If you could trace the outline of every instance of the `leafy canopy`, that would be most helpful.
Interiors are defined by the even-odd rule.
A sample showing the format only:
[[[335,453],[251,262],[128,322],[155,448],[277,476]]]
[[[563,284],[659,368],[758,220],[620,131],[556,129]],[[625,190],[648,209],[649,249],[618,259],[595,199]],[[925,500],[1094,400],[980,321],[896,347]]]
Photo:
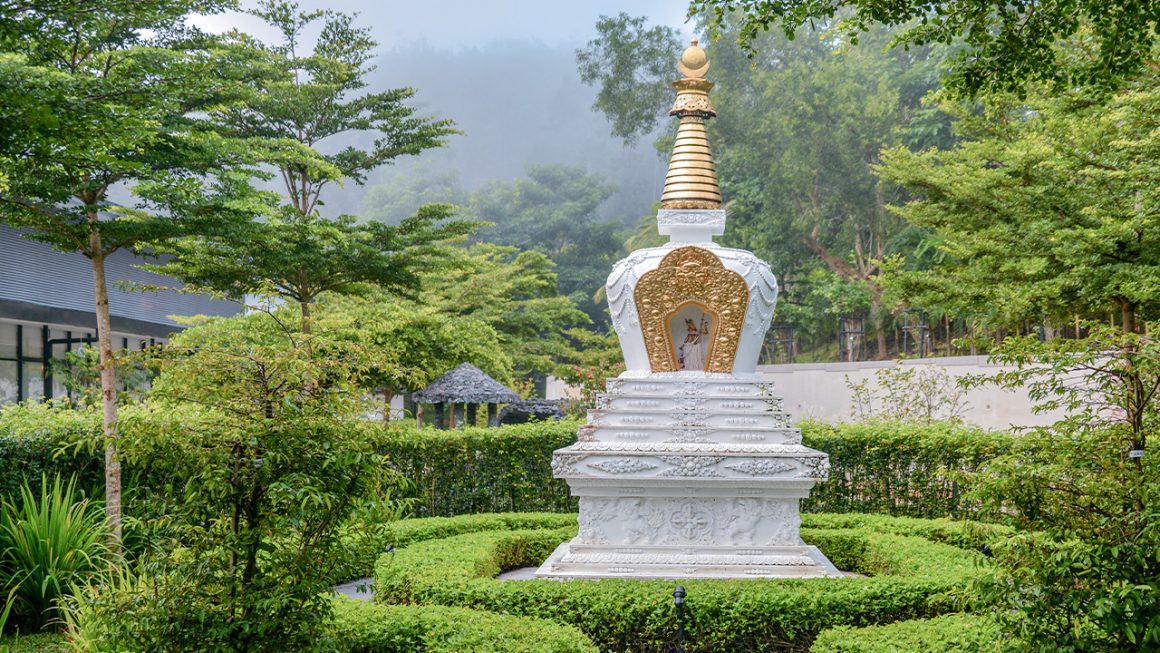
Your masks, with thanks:
[[[565,333],[568,328],[589,325],[589,320],[570,297],[561,295],[557,289],[556,266],[544,253],[480,242],[456,253],[455,266],[462,273],[455,275],[432,273],[424,277],[420,302],[454,321],[464,318],[481,321],[495,330],[502,348],[511,358],[515,374],[522,375],[534,372],[550,373],[559,362],[575,355],[572,346]]]
[[[735,18],[740,21],[739,43],[751,52],[759,34],[778,25],[789,39],[805,26],[837,24],[848,41],[855,42],[876,24],[899,29],[891,44],[905,48],[935,44],[964,43],[966,47],[952,59],[945,84],[956,92],[973,94],[992,91],[1019,91],[1029,82],[1053,82],[1064,87],[1077,84],[1109,89],[1144,69],[1154,52],[1158,15],[1154,3],[1149,0],[1071,0],[1063,2],[1039,2],[1035,0],[903,0],[888,2],[877,0],[691,0],[688,14],[705,20],[714,31]],[[1093,57],[1082,61],[1066,59],[1055,46],[1079,33],[1094,43]]]
[[[614,192],[614,185],[575,166],[546,164],[527,166],[527,177],[511,181],[497,181],[487,184],[472,195],[470,208],[475,218],[493,223],[493,227],[481,229],[476,236],[476,240],[517,247],[524,250],[543,253],[555,263],[559,292],[570,297],[596,324],[607,323],[605,306],[597,304],[593,297],[602,289],[608,273],[621,252],[622,237],[620,223],[599,218],[598,208]]]
[[[443,144],[442,137],[455,132],[448,121],[420,117],[405,102],[415,94],[409,87],[374,93],[364,91],[375,44],[367,28],[356,27],[351,16],[327,10],[302,12],[294,2],[264,0],[253,13],[281,32],[281,42],[269,46],[237,31],[226,35],[226,43],[247,57],[254,75],[242,102],[213,108],[208,116],[224,133],[242,138],[261,138],[289,144],[284,148],[267,152],[260,162],[276,170],[285,191],[280,199],[268,193],[254,209],[254,218],[207,238],[186,239],[165,249],[176,258],[158,270],[235,297],[268,292],[301,305],[303,329],[310,329],[309,305],[323,292],[354,293],[362,283],[373,283],[391,292],[408,293],[417,289],[419,271],[437,266],[441,257],[437,242],[470,232],[469,222],[448,220],[452,209],[444,205],[425,206],[398,225],[364,224],[349,215],[330,220],[320,213],[322,191],[330,185],[350,181],[362,184],[368,172],[397,158]],[[357,136],[370,147],[345,146],[332,153],[337,138]],[[320,31],[311,50],[305,53],[304,32],[320,21]]]
[[[1081,92],[1052,96],[1036,92],[1024,102],[1010,95],[989,96],[981,112],[946,101],[944,107],[959,116],[956,126],[963,139],[956,147],[913,152],[898,147],[885,152],[877,172],[885,179],[907,186],[915,198],[893,209],[911,224],[933,231],[945,260],[928,271],[898,271],[891,281],[916,305],[974,312],[984,322],[1005,326],[1046,316],[1059,323],[1081,317],[1119,312],[1123,327],[1132,331],[1134,320],[1155,318],[1160,294],[1160,233],[1156,219],[1160,195],[1156,182],[1160,164],[1160,93],[1153,70],[1101,103]]]
[[[612,134],[631,145],[639,137],[653,132],[660,121],[659,111],[641,111],[641,107],[656,107],[673,101],[670,83],[675,72],[675,62],[681,46],[675,29],[664,26],[646,27],[646,17],[632,17],[623,12],[613,17],[601,15],[596,24],[597,38],[589,41],[585,48],[576,50],[577,66],[581,80],[586,84],[599,87],[593,108],[609,117],[612,124]]]

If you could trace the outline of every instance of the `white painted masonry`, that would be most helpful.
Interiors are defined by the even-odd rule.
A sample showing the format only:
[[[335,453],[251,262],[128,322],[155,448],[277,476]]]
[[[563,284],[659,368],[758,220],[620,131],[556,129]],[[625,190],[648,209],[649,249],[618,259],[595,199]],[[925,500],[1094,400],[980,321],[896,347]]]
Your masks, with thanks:
[[[898,365],[942,367],[953,377],[983,374],[991,376],[1003,368],[987,362],[987,356],[961,356],[899,361],[867,361],[852,363],[825,363],[758,366],[757,371],[765,380],[774,383],[774,391],[784,399],[785,409],[797,419],[818,419],[828,421],[852,421],[854,407],[849,384],[874,379],[877,370]],[[989,385],[969,391],[966,399],[968,406],[962,415],[965,422],[986,428],[1005,429],[1013,426],[1030,426],[1050,424],[1061,417],[1055,413],[1036,414],[1032,410],[1032,402],[1025,391],[1008,391]]]

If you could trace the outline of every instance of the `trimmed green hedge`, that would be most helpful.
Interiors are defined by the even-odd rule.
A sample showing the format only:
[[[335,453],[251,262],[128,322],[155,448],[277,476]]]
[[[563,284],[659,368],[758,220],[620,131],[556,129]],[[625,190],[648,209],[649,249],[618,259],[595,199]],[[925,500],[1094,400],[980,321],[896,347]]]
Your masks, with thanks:
[[[921,530],[915,521],[866,516],[857,528],[803,528],[803,539],[819,546],[837,565],[872,577],[787,580],[682,581],[689,595],[688,651],[804,651],[821,630],[837,625],[867,625],[937,615],[954,609],[954,595],[986,569],[986,559],[978,553],[909,535]],[[405,526],[410,544],[382,557],[375,569],[375,599],[384,603],[459,606],[543,618],[576,626],[606,651],[660,652],[672,646],[676,625],[672,602],[673,582],[612,579],[597,581],[496,581],[493,576],[506,569],[540,564],[555,546],[575,534],[575,522],[561,529],[558,515],[544,515],[538,526],[534,515],[522,515],[511,523],[519,530],[508,530],[501,515],[486,521],[473,517],[442,521],[416,520]],[[936,523],[929,526],[930,531],[953,533],[967,530]],[[442,535],[460,530],[453,524],[460,519],[469,525],[456,535]],[[422,541],[419,535],[439,538]]]
[[[400,495],[415,499],[414,512],[417,517],[520,511],[574,512],[577,508],[577,501],[570,497],[566,483],[553,478],[550,466],[554,450],[574,443],[580,422],[575,421],[539,422],[495,428],[471,428],[445,431],[402,427],[377,428],[374,435],[380,443],[381,450],[389,456],[393,468],[414,484]]]
[[[100,415],[92,411],[55,409],[48,404],[30,402],[25,404],[0,408],[0,497],[17,497],[20,486],[26,478],[35,495],[39,493],[41,477],[51,478],[56,473],[66,480],[71,476],[77,476],[77,485],[90,494],[103,495],[103,459],[96,454],[70,446],[78,442],[95,439],[100,433]]]
[[[393,468],[412,483],[398,495],[413,499],[416,517],[516,511],[573,512],[577,507],[564,482],[551,477],[551,452],[574,442],[579,421],[533,423],[492,429],[472,428],[456,431],[417,430],[404,424],[357,423],[388,457]],[[804,444],[830,454],[831,480],[817,485],[802,507],[807,512],[864,512],[925,517],[957,516],[968,512],[957,477],[1012,446],[1011,435],[946,424],[924,425],[877,422],[834,425],[809,421],[802,424]],[[102,485],[100,452],[73,449],[58,457],[62,444],[96,438],[100,428],[100,414],[30,405],[0,408],[0,496],[11,493],[23,475],[38,479],[41,473],[78,474],[82,486],[99,493]],[[135,474],[150,478],[150,470],[126,470],[126,487],[130,498]]]
[[[974,472],[986,461],[1008,451],[1014,443],[1010,434],[947,424],[924,425],[892,422],[861,422],[836,425],[818,422],[806,422],[802,425],[804,445],[829,453],[831,464],[830,480],[815,486],[809,499],[802,501],[802,510],[816,512],[856,512],[928,517],[957,516],[965,512],[962,500],[963,488],[959,480],[963,472]]]
[[[479,653],[599,653],[599,649],[582,633],[573,627],[540,619],[497,614],[483,611],[449,607],[384,605],[339,598],[336,602],[332,628],[339,653],[457,653],[468,651]]]
[[[883,625],[855,628],[840,626],[825,630],[818,637],[810,649],[810,653],[997,653],[1003,649],[999,629],[992,619],[986,616],[967,614],[947,614],[927,620],[913,620]]]

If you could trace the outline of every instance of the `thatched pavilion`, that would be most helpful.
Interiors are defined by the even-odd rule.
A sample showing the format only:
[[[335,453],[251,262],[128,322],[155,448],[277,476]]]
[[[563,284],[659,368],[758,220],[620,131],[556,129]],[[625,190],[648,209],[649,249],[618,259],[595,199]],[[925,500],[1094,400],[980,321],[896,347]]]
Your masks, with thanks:
[[[413,400],[418,404],[435,404],[434,423],[436,428],[443,429],[449,428],[444,422],[444,405],[450,404],[450,428],[461,428],[468,424],[474,424],[479,404],[487,404],[487,423],[489,427],[498,425],[498,403],[508,404],[519,401],[519,396],[513,391],[490,377],[474,365],[463,363],[434,381],[424,389],[414,393]],[[466,406],[466,421],[464,417],[464,406]]]

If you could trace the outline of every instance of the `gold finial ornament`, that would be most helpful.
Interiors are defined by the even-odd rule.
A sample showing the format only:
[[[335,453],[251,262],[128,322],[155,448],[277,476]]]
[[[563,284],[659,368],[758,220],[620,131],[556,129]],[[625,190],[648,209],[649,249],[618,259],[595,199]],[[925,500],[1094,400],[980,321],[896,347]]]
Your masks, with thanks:
[[[679,60],[678,67],[684,78],[672,83],[678,94],[669,115],[678,116],[680,120],[661,200],[662,209],[720,209],[721,197],[717,177],[705,127],[705,120],[716,115],[708,95],[714,84],[703,78],[710,66],[705,52],[694,38]]]

